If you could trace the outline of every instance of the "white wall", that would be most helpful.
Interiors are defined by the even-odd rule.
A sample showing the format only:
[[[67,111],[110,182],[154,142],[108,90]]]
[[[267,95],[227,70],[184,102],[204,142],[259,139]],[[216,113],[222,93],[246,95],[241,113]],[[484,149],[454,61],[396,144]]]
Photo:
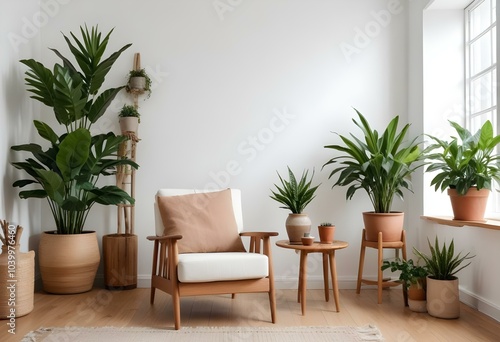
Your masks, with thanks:
[[[38,106],[26,96],[25,88],[23,84],[23,72],[18,61],[24,56],[37,59],[40,55],[40,29],[33,24],[33,16],[40,12],[39,1],[35,0],[21,1],[8,1],[8,10],[2,10],[0,14],[0,31],[3,38],[0,42],[1,49],[0,70],[0,126],[2,130],[0,137],[0,166],[0,176],[1,180],[0,185],[0,219],[21,225],[24,229],[21,241],[21,250],[34,249],[37,244],[36,234],[40,215],[40,201],[27,202],[19,199],[17,190],[12,187],[13,181],[22,174],[16,170],[9,164],[11,153],[10,146],[27,142],[34,136],[31,122],[36,115]]]
[[[141,52],[142,66],[152,72],[155,87],[150,99],[140,103],[142,115],[138,156],[136,223],[139,240],[139,284],[146,286],[150,270],[152,246],[144,237],[153,233],[152,201],[156,190],[162,187],[207,187],[215,183],[223,187],[240,187],[243,192],[245,222],[248,230],[278,230],[281,238],[286,238],[284,223],[287,213],[269,198],[270,189],[277,180],[276,170],[284,174],[287,164],[298,174],[305,168],[315,169],[315,180],[322,183],[317,197],[307,209],[314,225],[329,219],[337,225],[337,238],[348,241],[351,247],[338,253],[338,270],[343,286],[351,286],[356,276],[362,223],[360,211],[372,209],[364,193],[356,195],[354,201],[346,202],[343,188],[329,189],[334,182],[327,179],[328,171],[320,167],[333,155],[322,146],[339,141],[331,130],[344,134],[354,130],[352,105],[364,113],[375,127],[381,128],[395,115],[400,115],[403,122],[407,121],[406,25],[407,9],[398,1],[258,1],[222,2],[206,1],[142,1],[139,7],[136,1],[63,1],[42,29],[40,59],[50,65],[57,60],[47,46],[68,54],[60,32],[77,32],[80,24],[99,25],[103,32],[115,28],[108,51],[115,50],[129,42],[134,44],[119,60],[107,81],[109,85],[122,84],[132,64],[134,52]],[[274,247],[276,277],[281,287],[295,287],[299,259],[294,253]],[[87,225],[101,236],[115,230],[115,208],[100,207],[95,210]],[[117,99],[97,130],[118,130],[116,115],[123,103],[130,100],[125,93]],[[44,203],[42,223],[33,226],[34,235],[51,228],[51,217]],[[321,280],[318,258],[311,258],[310,280]],[[228,175],[226,167],[231,161],[238,164],[237,172]],[[42,108],[42,118],[51,117],[50,111]],[[367,265],[367,273],[375,274],[375,268]],[[21,65],[13,65],[14,70],[20,75]],[[214,5],[225,3],[227,12]],[[23,88],[21,78],[17,77],[17,87]],[[14,205],[19,207],[24,202],[16,199]],[[27,52],[20,57],[34,57]],[[407,203],[411,202],[412,195],[408,194]]]

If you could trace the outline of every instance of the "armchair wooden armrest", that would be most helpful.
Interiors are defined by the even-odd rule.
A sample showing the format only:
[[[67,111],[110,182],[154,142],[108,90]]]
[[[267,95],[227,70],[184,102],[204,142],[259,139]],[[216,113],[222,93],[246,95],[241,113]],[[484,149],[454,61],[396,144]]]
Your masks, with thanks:
[[[263,249],[263,254],[264,254],[271,258],[271,254],[270,239],[271,236],[277,236],[280,234],[277,232],[242,232],[239,236],[246,236],[250,237],[250,241],[249,252],[254,253],[260,253]],[[263,248],[261,249],[261,240],[262,242]]]
[[[166,236],[148,236],[147,239],[151,241],[162,241],[173,240],[177,240],[182,239],[182,235],[168,235]]]

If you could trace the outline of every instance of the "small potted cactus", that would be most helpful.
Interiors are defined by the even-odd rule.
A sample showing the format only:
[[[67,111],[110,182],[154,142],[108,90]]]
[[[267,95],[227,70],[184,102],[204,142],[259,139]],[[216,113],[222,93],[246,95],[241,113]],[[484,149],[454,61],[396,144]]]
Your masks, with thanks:
[[[329,222],[322,222],[318,227],[318,231],[320,239],[320,243],[325,244],[332,244],[334,240],[335,225]]]

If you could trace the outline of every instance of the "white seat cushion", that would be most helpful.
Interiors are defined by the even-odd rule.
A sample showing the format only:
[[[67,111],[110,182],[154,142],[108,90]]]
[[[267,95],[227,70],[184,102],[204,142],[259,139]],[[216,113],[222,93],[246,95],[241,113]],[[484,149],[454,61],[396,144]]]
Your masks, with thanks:
[[[268,266],[268,259],[266,255],[242,252],[225,252],[223,253],[193,253],[179,254],[178,265],[178,278],[180,282],[188,283],[201,282],[224,281],[250,279],[257,279],[267,277],[269,273]]]

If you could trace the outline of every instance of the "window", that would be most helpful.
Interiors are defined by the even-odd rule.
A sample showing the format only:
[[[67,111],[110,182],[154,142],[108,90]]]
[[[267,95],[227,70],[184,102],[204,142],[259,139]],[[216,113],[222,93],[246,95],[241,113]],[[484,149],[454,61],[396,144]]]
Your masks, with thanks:
[[[496,0],[475,0],[465,10],[465,20],[466,24],[465,39],[465,63],[466,93],[465,97],[466,119],[466,125],[473,132],[478,130],[486,120],[490,120],[498,132],[499,121],[497,117],[497,74],[496,21]],[[497,195],[492,204],[491,211],[500,212],[500,196]]]

